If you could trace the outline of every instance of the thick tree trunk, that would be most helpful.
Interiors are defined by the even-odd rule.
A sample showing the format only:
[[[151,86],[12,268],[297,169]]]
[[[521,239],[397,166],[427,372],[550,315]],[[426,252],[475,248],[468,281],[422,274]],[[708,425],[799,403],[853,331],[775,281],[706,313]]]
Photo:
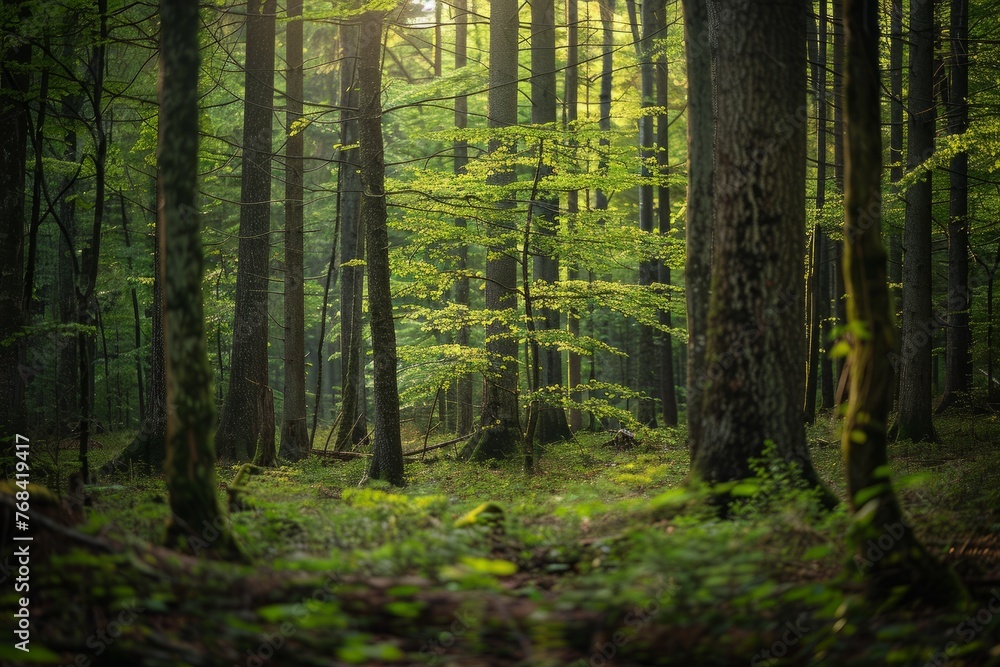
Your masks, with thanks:
[[[4,166],[0,171],[0,444],[0,453],[5,453],[13,446],[14,436],[25,427],[24,385],[21,373],[24,357],[23,346],[17,335],[24,323],[22,308],[24,293],[24,244],[26,161],[28,134],[28,109],[23,97],[28,91],[29,83],[28,74],[21,69],[30,59],[30,45],[20,44],[7,47],[0,63],[0,119],[3,129],[0,133],[0,157]],[[16,11],[20,3],[4,0],[5,9]]]
[[[907,190],[904,240],[902,344],[899,355],[901,375],[900,397],[897,421],[893,428],[893,436],[913,440],[937,440],[932,421],[931,391],[932,387],[932,343],[930,331],[933,321],[931,298],[931,258],[932,202],[931,174],[927,173]],[[933,149],[935,132],[933,86],[934,15],[932,0],[912,0],[910,8],[909,136],[907,150],[907,169],[913,170],[929,157]]]
[[[805,161],[805,6],[798,2],[754,3],[730,0],[718,4],[734,20],[719,25],[716,59],[716,165],[714,198],[716,217],[706,355],[710,383],[702,395],[703,426],[693,444],[692,469],[695,476],[710,483],[750,477],[749,460],[762,452],[766,441],[773,441],[780,457],[798,464],[805,479],[819,485],[805,443],[802,409],[804,386],[803,286]],[[785,63],[776,70],[773,62]]]
[[[854,332],[849,360],[851,388],[842,439],[851,507],[857,518],[852,536],[856,554],[855,563],[865,577],[872,597],[883,598],[903,590],[908,597],[920,597],[936,604],[952,602],[963,593],[959,581],[922,548],[905,522],[887,473],[886,423],[892,402],[892,376],[889,372],[889,356],[893,350],[895,333],[886,278],[886,255],[881,239],[881,199],[880,186],[882,163],[878,45],[879,29],[876,3],[870,0],[845,0],[847,43],[846,94],[847,141],[844,263],[848,297],[848,316]],[[867,560],[872,539],[882,546],[885,535],[891,545],[879,559]]]
[[[554,0],[537,0],[531,3],[531,120],[533,124],[555,126],[557,115]],[[572,437],[565,412],[561,406],[545,405],[544,399],[540,404],[535,438],[542,445]],[[537,235],[555,237],[557,230],[558,196],[542,191],[536,202],[532,202],[534,223],[537,228]],[[561,388],[563,384],[561,352],[555,347],[547,344],[540,352],[540,358],[533,358],[532,363],[541,365],[544,376],[544,386]],[[534,279],[553,284],[559,281],[559,261],[557,257],[548,255],[542,249],[536,256],[534,262]],[[535,328],[539,330],[557,330],[560,326],[560,312],[553,308],[539,308],[536,317]],[[553,174],[553,168],[543,160],[535,179],[540,181]]]
[[[700,441],[702,428],[701,395],[709,383],[705,358],[714,217],[713,96],[712,61],[707,0],[683,0],[688,85],[687,116],[688,174],[685,240],[687,249],[685,271],[688,341],[685,407],[689,446]]]
[[[936,410],[940,412],[955,404],[969,405],[972,378],[971,331],[969,321],[971,294],[969,286],[968,233],[968,152],[964,151],[952,157],[950,167],[950,202],[948,236],[949,243],[948,284],[948,322],[944,397]],[[952,135],[963,134],[968,127],[968,0],[952,0],[950,37],[952,56],[948,111],[948,132]]]
[[[268,384],[268,294],[273,98],[276,0],[250,0],[247,8],[245,81],[246,99],[244,108],[242,177],[234,331],[230,367],[229,386],[223,406],[216,442],[220,458],[238,461],[249,461],[253,455],[260,422],[260,389]]]
[[[286,27],[286,133],[285,229],[284,376],[283,414],[280,443],[280,455],[287,460],[295,461],[306,457],[311,447],[306,425],[303,223],[303,150],[305,129],[295,125],[302,116],[303,100],[303,87],[302,0],[290,0],[287,9],[289,21]]]
[[[362,16],[358,72],[360,91],[359,121],[361,176],[363,191],[361,205],[362,227],[366,230],[368,255],[368,293],[373,360],[374,428],[373,454],[368,472],[370,478],[383,480],[397,486],[403,486],[403,459],[400,430],[396,345],[391,296],[386,198],[384,185],[385,171],[382,126],[382,76],[381,72],[382,28],[383,12],[368,12]]]
[[[359,148],[341,151],[341,177],[340,181],[341,215],[340,347],[341,384],[342,388],[340,418],[335,447],[337,451],[352,450],[366,439],[368,429],[366,416],[362,316],[363,285],[365,266],[353,262],[363,262],[365,255],[365,232],[360,212],[362,183],[360,175]],[[352,146],[359,142],[358,114],[359,100],[357,74],[360,34],[357,24],[344,23],[341,27],[343,58],[340,69],[341,81],[341,145]]]
[[[456,391],[457,411],[456,433],[461,437],[473,432],[473,379],[469,373],[458,378]],[[456,26],[456,34],[454,64],[456,70],[465,67],[467,63],[467,29],[468,21],[467,0],[456,0],[454,6]],[[469,308],[469,277],[464,273],[468,267],[468,247],[463,243],[459,248],[456,268],[460,273],[455,286],[455,303]],[[459,139],[454,142],[454,174],[459,175],[464,173],[468,159],[468,142],[464,139]],[[468,102],[466,96],[458,96],[455,100],[454,118],[456,128],[463,129],[467,127],[468,115]],[[461,346],[468,347],[470,343],[470,327],[466,323],[457,330],[456,343]],[[467,224],[466,218],[455,218],[456,227],[465,228]]]
[[[160,242],[164,285],[164,322],[167,366],[168,434],[167,484],[171,514],[167,524],[166,544],[197,554],[203,550],[216,557],[234,557],[239,552],[218,502],[212,429],[214,418],[211,369],[207,354],[202,299],[203,255],[200,236],[200,218],[196,206],[198,162],[198,91],[199,47],[197,31],[200,22],[197,3],[192,0],[163,0],[160,7],[161,28],[159,139],[158,143]]]
[[[461,453],[463,459],[476,461],[513,458],[520,453],[522,436],[519,422],[517,353],[517,339],[510,325],[515,320],[517,268],[515,254],[515,239],[505,230],[517,227],[513,219],[514,201],[505,199],[498,202],[494,220],[489,229],[490,243],[486,269],[485,306],[498,315],[486,328],[486,347],[489,360],[489,368],[485,377],[483,404],[479,433],[471,439]],[[488,124],[492,129],[517,125],[518,5],[517,0],[494,0],[490,5],[490,84],[488,106]],[[513,167],[494,170],[487,179],[488,185],[502,187],[515,181]],[[507,142],[493,138],[489,143],[489,153],[512,149]]]

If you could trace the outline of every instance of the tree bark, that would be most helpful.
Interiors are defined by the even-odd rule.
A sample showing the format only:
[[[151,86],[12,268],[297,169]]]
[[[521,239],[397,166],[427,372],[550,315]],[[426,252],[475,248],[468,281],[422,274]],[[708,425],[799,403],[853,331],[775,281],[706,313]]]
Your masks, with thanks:
[[[661,235],[669,235],[671,226],[671,212],[668,180],[670,176],[669,161],[669,129],[670,121],[667,111],[669,107],[668,89],[669,81],[668,63],[665,51],[660,51],[656,61],[656,81],[657,105],[665,110],[657,119],[657,161],[659,176],[663,181],[657,188],[657,204],[658,230]],[[672,336],[668,333],[659,333],[658,355],[660,363],[658,384],[662,410],[663,422],[664,426],[676,426],[678,422],[678,411],[675,385]],[[657,14],[655,28],[657,38],[663,40],[667,37],[666,11],[664,6]],[[670,268],[661,260],[658,264],[658,282],[669,286],[671,278]],[[670,308],[659,312],[659,322],[668,328],[672,324]]]
[[[969,286],[968,231],[968,152],[963,151],[952,157],[950,165],[950,199],[948,237],[948,321],[944,396],[936,411],[941,412],[954,405],[969,405],[972,386],[972,361],[971,348],[972,340],[969,318],[971,295]],[[968,0],[951,0],[951,78],[948,108],[948,134],[961,135],[968,127]]]
[[[293,461],[305,458],[311,448],[306,422],[305,375],[304,265],[303,248],[303,149],[305,128],[295,126],[302,117],[303,103],[303,42],[302,0],[289,0],[287,10],[289,21],[286,27],[286,98],[285,233],[284,370],[284,393],[280,448],[280,457]]]
[[[701,409],[701,394],[708,384],[705,362],[705,350],[711,269],[712,238],[714,222],[714,182],[712,49],[710,39],[707,0],[684,0],[683,4],[688,85],[687,116],[688,175],[685,240],[687,249],[685,267],[688,343],[685,405],[689,447],[700,441],[702,424]]]
[[[167,523],[166,544],[197,554],[203,550],[213,557],[228,558],[239,554],[218,501],[212,429],[214,418],[211,369],[207,354],[202,301],[203,255],[201,243],[199,213],[196,207],[198,160],[198,95],[199,45],[197,31],[200,21],[197,1],[162,0],[160,7],[160,30],[159,139],[158,143],[160,243],[164,286],[164,324],[166,345],[168,418],[167,431],[167,483],[171,513]]]
[[[223,406],[216,441],[219,458],[243,462],[251,460],[258,437],[261,388],[268,384],[268,293],[273,100],[276,0],[247,0],[245,91],[240,216],[234,328],[228,391]]]
[[[486,326],[486,348],[490,363],[485,378],[483,405],[479,431],[462,450],[460,458],[477,461],[513,458],[519,454],[522,436],[519,421],[517,356],[518,352],[517,338],[510,325],[515,318],[517,269],[515,239],[505,230],[517,228],[513,218],[514,201],[503,199],[497,203],[495,217],[489,228],[490,240],[486,270],[486,308],[495,312],[496,318]],[[490,5],[490,71],[488,109],[488,126],[495,129],[517,125],[518,5],[517,0],[494,0]],[[512,166],[491,171],[486,184],[500,188],[514,182],[516,177]],[[489,143],[489,154],[494,155],[501,151],[514,151],[509,141],[493,137]]]
[[[24,382],[21,374],[24,358],[24,347],[17,337],[24,323],[22,307],[24,295],[24,240],[26,161],[28,137],[28,109],[24,99],[29,87],[29,77],[22,67],[30,61],[30,46],[26,44],[12,44],[5,50],[0,68],[0,119],[3,129],[0,135],[0,157],[4,166],[0,171],[0,430],[1,454],[13,449],[14,435],[25,428]],[[5,9],[16,12],[20,3],[4,0]]]
[[[931,297],[931,258],[932,202],[931,173],[926,173],[907,190],[904,238],[902,344],[899,356],[901,374],[900,399],[897,420],[892,430],[892,436],[916,441],[937,439],[932,420],[931,389],[932,351],[931,328],[933,324]],[[935,130],[933,84],[934,14],[932,0],[911,0],[910,10],[909,135],[907,150],[907,170],[916,169],[933,151]]]
[[[717,482],[750,477],[749,459],[760,456],[766,441],[773,441],[780,456],[799,465],[804,479],[819,486],[805,443],[802,409],[804,386],[803,286],[805,161],[805,5],[796,2],[754,3],[729,0],[717,3],[721,14],[732,18],[718,23],[716,60],[716,165],[714,199],[716,217],[705,365],[710,382],[702,395],[703,426],[693,444],[692,473],[704,481]]]
[[[564,129],[572,133],[578,119],[579,81],[579,8],[577,0],[566,0],[567,16],[567,54],[564,96]],[[582,358],[579,353],[571,351],[568,355],[568,385],[570,389],[569,398],[574,401],[580,401],[582,397],[581,393],[572,390],[582,382]],[[571,231],[575,224],[573,216],[579,212],[579,190],[570,190],[567,194],[566,210],[569,218],[567,228]],[[575,338],[580,335],[580,311],[572,307],[567,313],[567,328],[571,337]],[[581,409],[573,407],[568,410],[568,427],[573,432],[580,430],[583,425]],[[572,280],[579,280],[579,270],[574,261],[567,268],[567,279]],[[570,145],[577,145],[571,140]]]
[[[361,204],[362,227],[366,230],[368,255],[368,294],[373,357],[374,433],[373,453],[368,473],[369,478],[384,480],[396,486],[403,486],[403,459],[400,430],[396,345],[391,298],[386,195],[384,185],[385,171],[382,126],[382,82],[381,61],[383,12],[369,11],[361,17],[358,75],[360,87],[359,119],[361,178],[363,189]]]
[[[845,98],[847,129],[844,264],[852,347],[848,360],[852,385],[842,438],[851,508],[855,515],[852,539],[857,554],[854,563],[863,572],[871,597],[883,599],[903,589],[907,597],[921,597],[935,604],[950,603],[962,595],[959,581],[923,549],[906,523],[889,480],[886,450],[886,423],[893,399],[889,357],[893,350],[895,333],[886,278],[886,255],[881,239],[881,191],[882,154],[878,47],[879,31],[877,4],[871,0],[845,0],[847,47]],[[891,545],[880,558],[868,561],[871,541],[876,539],[881,547],[884,534]]]
[[[359,148],[341,150],[341,177],[340,182],[341,216],[340,346],[341,384],[342,388],[340,418],[335,447],[337,451],[352,450],[367,438],[367,419],[366,415],[362,317],[365,245],[365,232],[360,212],[362,186],[359,171]],[[358,117],[359,97],[357,78],[360,33],[357,24],[345,23],[341,25],[343,55],[340,69],[341,83],[341,145],[346,146],[356,145],[359,139]]]
[[[538,125],[546,125],[555,130],[557,114],[554,0],[536,0],[531,3],[531,123]],[[556,405],[547,405],[541,399],[535,436],[538,443],[542,445],[572,437],[563,407]],[[538,236],[555,237],[557,230],[558,196],[542,191],[536,201],[531,202]],[[532,360],[532,364],[540,364],[544,375],[544,385],[550,388],[558,387],[560,396],[563,383],[561,352],[555,346],[547,345],[541,351],[540,357]],[[559,259],[546,253],[545,249],[539,249],[534,260],[534,279],[551,284],[559,281]],[[560,328],[560,312],[553,308],[539,308],[535,326],[539,330],[556,330]],[[540,182],[553,174],[552,165],[542,160],[535,181]]]
[[[473,432],[473,379],[469,373],[458,378],[456,394],[457,408],[457,419],[456,432],[460,437]],[[455,0],[454,6],[456,26],[456,34],[454,64],[456,71],[467,65],[467,31],[468,19],[467,0]],[[458,259],[456,267],[460,274],[455,286],[455,303],[469,308],[469,278],[465,272],[468,267],[468,246],[463,243],[458,250]],[[464,173],[468,160],[468,142],[464,139],[457,139],[454,143],[454,172],[456,176]],[[463,129],[467,127],[468,117],[468,101],[465,95],[456,96],[454,114],[456,129]],[[456,343],[464,348],[470,345],[470,328],[466,323],[457,330]],[[455,223],[458,228],[465,228],[467,224],[466,218],[456,218]]]

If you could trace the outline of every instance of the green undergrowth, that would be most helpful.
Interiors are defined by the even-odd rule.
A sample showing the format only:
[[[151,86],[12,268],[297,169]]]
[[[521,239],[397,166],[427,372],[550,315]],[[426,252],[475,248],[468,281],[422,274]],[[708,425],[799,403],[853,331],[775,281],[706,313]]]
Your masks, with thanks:
[[[508,633],[512,664],[593,664],[594,647],[609,642],[619,664],[668,664],[660,647],[666,645],[701,664],[926,664],[952,640],[948,664],[984,664],[1000,653],[999,613],[970,638],[959,642],[958,624],[991,593],[973,584],[970,608],[947,612],[925,609],[875,614],[857,598],[857,571],[844,541],[850,521],[845,507],[824,512],[814,493],[800,485],[795,468],[766,454],[752,465],[755,477],[719,490],[687,485],[688,457],[683,431],[650,431],[637,448],[621,452],[604,445],[610,434],[578,434],[577,440],[548,446],[532,476],[515,466],[476,466],[456,461],[447,449],[406,463],[407,486],[399,490],[377,482],[359,488],[366,460],[341,461],[319,456],[252,475],[246,485],[246,508],[231,514],[232,526],[252,564],[241,566],[201,564],[191,577],[206,587],[192,594],[205,597],[244,578],[270,590],[254,598],[255,609],[203,611],[177,598],[177,581],[123,583],[120,569],[80,553],[64,557],[50,577],[61,582],[85,569],[97,596],[107,604],[137,592],[169,611],[197,615],[216,632],[243,640],[293,621],[293,590],[332,575],[351,582],[396,581],[393,594],[364,602],[379,608],[347,611],[344,600],[308,612],[302,635],[306,650],[334,651],[344,664],[382,664],[402,660],[430,662],[445,655],[463,665],[464,657],[494,653],[498,634]],[[889,453],[904,510],[927,547],[972,582],[996,576],[997,565],[962,546],[994,538],[1000,530],[1000,457],[997,422],[979,420],[974,432],[967,419],[939,419],[942,444],[893,443]],[[129,471],[96,484],[87,532],[135,544],[159,540],[168,511],[163,479]],[[474,608],[487,593],[533,606],[526,620],[488,620],[485,608],[473,609],[477,627],[452,649],[423,652],[417,641],[446,627],[454,619],[427,620],[427,592],[470,597]],[[843,498],[844,488],[839,443],[831,418],[809,428],[810,447],[818,474]],[[723,519],[712,500],[721,490],[736,500]],[[220,502],[238,466],[219,466]],[[391,619],[389,636],[382,637],[369,626],[383,616]],[[322,641],[308,633],[324,631]]]

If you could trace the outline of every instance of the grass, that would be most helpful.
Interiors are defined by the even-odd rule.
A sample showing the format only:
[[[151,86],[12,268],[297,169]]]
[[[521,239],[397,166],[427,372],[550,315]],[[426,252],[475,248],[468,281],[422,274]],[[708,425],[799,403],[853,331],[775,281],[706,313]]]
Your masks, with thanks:
[[[995,420],[949,417],[938,420],[941,444],[893,443],[889,454],[903,507],[923,542],[971,583],[970,609],[950,611],[875,612],[856,597],[845,539],[850,521],[845,508],[823,513],[780,466],[773,466],[729,520],[718,519],[699,493],[684,488],[689,462],[682,430],[644,432],[642,447],[622,453],[602,446],[607,434],[579,434],[577,440],[549,446],[532,476],[513,466],[474,466],[456,461],[448,449],[406,463],[407,487],[398,490],[374,482],[361,489],[365,460],[338,461],[318,456],[253,475],[247,485],[250,508],[232,513],[232,526],[254,565],[222,568],[208,564],[156,585],[141,577],[128,585],[151,600],[163,598],[166,617],[191,615],[239,645],[280,624],[284,601],[295,597],[296,577],[332,573],[356,581],[411,581],[421,595],[467,595],[482,607],[486,593],[531,606],[529,617],[498,620],[480,608],[476,628],[453,649],[430,652],[460,664],[567,664],[571,660],[593,661],[595,646],[613,647],[616,664],[671,664],[660,647],[670,646],[697,665],[784,659],[775,664],[926,664],[954,638],[964,613],[977,610],[1000,573],[1000,427]],[[343,663],[378,664],[429,657],[419,644],[439,621],[425,621],[427,601],[414,593],[377,601],[366,584],[358,612],[344,614],[344,601],[313,618],[305,645],[305,656],[332,649]],[[95,486],[88,532],[135,545],[159,540],[168,511],[163,478],[126,471]],[[832,417],[809,428],[810,449],[819,475],[842,497],[844,488],[839,442]],[[948,664],[985,664],[1000,653],[1000,614],[970,639],[955,645]],[[222,584],[264,586],[252,605],[207,601],[231,595]],[[199,578],[198,591],[209,611],[178,602],[176,578]],[[95,468],[127,444],[130,434],[106,434],[91,460]],[[63,479],[74,464],[66,450],[54,450],[43,465],[51,479]],[[55,587],[68,585],[65,570],[86,569],[96,587],[95,564],[71,559],[51,578]],[[479,521],[458,521],[485,502],[496,503],[503,517],[484,511]],[[371,625],[388,614],[393,630],[374,642]],[[237,467],[219,466],[220,500]],[[204,633],[179,633],[187,642],[206,643]],[[423,447],[422,436],[410,432],[408,448]],[[168,559],[167,570],[188,572],[191,568]],[[628,629],[629,642],[615,642],[615,629]],[[114,588],[115,577],[105,572],[102,590]],[[105,598],[84,594],[78,599],[83,606]],[[789,623],[804,631],[789,644]]]

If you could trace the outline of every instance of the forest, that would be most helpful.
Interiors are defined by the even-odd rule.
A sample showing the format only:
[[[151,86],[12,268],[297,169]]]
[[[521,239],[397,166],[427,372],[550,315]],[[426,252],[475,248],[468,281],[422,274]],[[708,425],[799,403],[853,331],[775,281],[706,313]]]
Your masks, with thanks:
[[[0,593],[4,618],[0,665],[409,665],[530,667],[636,665],[1000,665],[1000,373],[994,302],[1000,243],[1000,1],[979,0],[2,0],[0,15]]]

